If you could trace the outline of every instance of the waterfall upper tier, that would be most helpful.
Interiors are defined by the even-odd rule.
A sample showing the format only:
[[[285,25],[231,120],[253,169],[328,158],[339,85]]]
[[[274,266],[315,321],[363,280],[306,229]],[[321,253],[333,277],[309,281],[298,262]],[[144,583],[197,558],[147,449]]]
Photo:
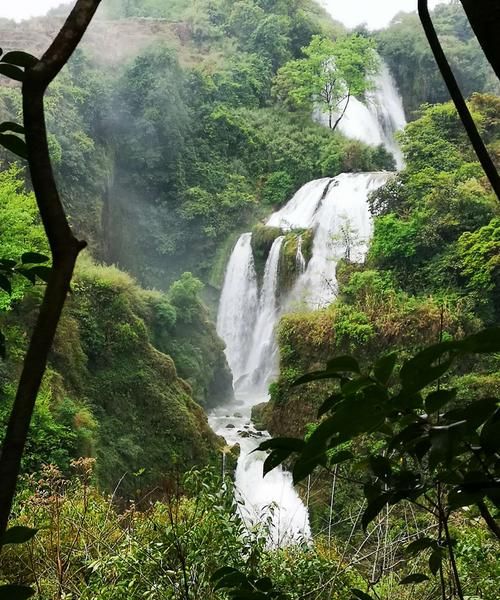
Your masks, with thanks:
[[[406,126],[406,120],[403,102],[393,78],[386,64],[382,60],[380,70],[373,80],[373,87],[362,100],[355,97],[351,97],[339,106],[339,115],[346,111],[339,124],[339,129],[346,137],[364,142],[369,145],[375,146],[383,145],[393,156],[398,170],[404,166],[404,159],[400,148],[395,138],[395,134]],[[315,117],[322,123],[328,126],[328,118],[326,114],[318,111]]]

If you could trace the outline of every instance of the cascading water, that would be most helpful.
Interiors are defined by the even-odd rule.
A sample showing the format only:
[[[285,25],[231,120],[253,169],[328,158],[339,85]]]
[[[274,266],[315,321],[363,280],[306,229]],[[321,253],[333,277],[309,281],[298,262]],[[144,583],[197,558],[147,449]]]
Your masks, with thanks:
[[[272,214],[265,225],[280,228],[285,233],[295,230],[311,230],[314,237],[309,262],[304,255],[302,233],[298,233],[296,259],[297,279],[285,298],[278,288],[280,255],[285,238],[282,234],[274,242],[268,256],[262,282],[259,287],[253,259],[250,233],[243,234],[236,244],[227,267],[217,320],[217,331],[226,344],[226,355],[233,374],[235,395],[232,403],[215,409],[209,418],[213,430],[224,437],[229,445],[239,444],[240,452],[235,475],[236,492],[242,516],[250,527],[270,521],[269,540],[270,545],[283,545],[310,538],[308,512],[293,486],[291,475],[279,467],[263,478],[264,453],[253,451],[269,433],[256,431],[251,421],[251,411],[253,406],[268,399],[267,388],[278,371],[278,353],[275,338],[275,326],[281,314],[298,302],[313,308],[327,304],[336,296],[336,264],[342,256],[358,262],[364,258],[371,233],[371,223],[367,200],[368,195],[386,182],[391,173],[344,174],[337,177],[314,180],[304,185],[282,209]],[[399,96],[388,71],[384,66],[373,92],[367,95],[366,105],[353,98],[340,127],[344,134],[375,145],[382,144],[394,155],[398,165],[402,163],[401,154],[392,134],[404,125],[404,114]]]
[[[278,359],[278,350],[275,338],[274,331],[278,315],[277,299],[278,295],[278,279],[280,254],[285,236],[280,236],[273,243],[266,264],[259,304],[259,309],[249,354],[246,364],[247,375],[244,384],[245,390],[266,394],[269,381],[277,375]]]
[[[303,274],[305,272],[307,263],[303,253],[303,239],[302,235],[299,235],[297,241],[297,248],[295,260],[296,265],[296,269],[299,274]]]
[[[373,146],[383,145],[393,156],[398,170],[404,166],[403,156],[394,136],[396,132],[401,130],[407,125],[402,100],[387,65],[381,61],[381,67],[373,82],[373,89],[367,93],[364,101],[351,97],[344,115],[339,124],[339,130],[347,137],[361,141]],[[323,113],[316,112],[316,118],[326,126],[329,118]],[[339,106],[339,115],[343,112],[347,101]]]
[[[251,245],[251,233],[246,233],[240,237],[234,249],[226,270],[226,282],[220,299],[217,322],[217,332],[226,344],[226,356],[235,381],[245,374],[246,362],[254,331],[255,321],[257,317],[258,298],[257,279]]]

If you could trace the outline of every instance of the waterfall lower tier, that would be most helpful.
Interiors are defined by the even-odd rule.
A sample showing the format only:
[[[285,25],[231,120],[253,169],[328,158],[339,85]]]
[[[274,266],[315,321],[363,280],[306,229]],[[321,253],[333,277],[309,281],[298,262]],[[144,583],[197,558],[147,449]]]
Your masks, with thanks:
[[[252,405],[268,400],[266,396],[260,397],[253,394],[244,394],[240,392],[236,396],[233,404],[215,409],[209,417],[210,424],[216,433],[224,437],[229,445],[239,444],[240,453],[235,474],[235,485],[239,510],[248,527],[261,529],[263,533],[268,533],[264,528],[269,527],[269,546],[280,547],[309,540],[311,535],[307,510],[294,488],[291,475],[280,467],[263,477],[263,466],[267,453],[253,451],[259,444],[270,436],[267,432],[259,432],[252,426],[250,418]]]
[[[259,289],[253,258],[250,233],[243,234],[236,244],[227,267],[217,321],[217,331],[226,343],[226,355],[234,377],[235,401],[217,409],[210,416],[210,423],[215,431],[226,438],[229,444],[239,444],[241,449],[236,472],[236,485],[242,515],[251,527],[269,518],[271,543],[275,545],[291,543],[310,536],[308,513],[292,485],[291,475],[282,469],[276,469],[263,478],[264,454],[252,452],[268,433],[255,431],[250,421],[251,406],[267,399],[267,388],[278,373],[279,360],[275,329],[280,315],[297,303],[310,308],[322,306],[332,301],[336,294],[336,264],[342,256],[354,261],[364,260],[371,231],[371,222],[367,199],[370,193],[385,183],[391,173],[348,174],[312,181],[303,186],[286,205],[268,219],[266,226],[280,228],[284,233],[275,239],[268,255],[262,282]],[[285,298],[278,288],[280,258],[286,233],[295,230],[312,230],[313,240],[309,261],[304,257],[300,236],[296,252],[297,278]]]

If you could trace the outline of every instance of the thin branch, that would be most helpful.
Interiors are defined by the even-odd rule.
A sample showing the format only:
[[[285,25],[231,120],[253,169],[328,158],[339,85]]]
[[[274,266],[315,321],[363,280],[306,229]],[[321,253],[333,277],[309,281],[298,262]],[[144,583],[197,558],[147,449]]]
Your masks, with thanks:
[[[488,509],[484,501],[479,501],[477,505],[478,505],[481,515],[486,523],[491,532],[500,540],[500,527],[496,520],[491,514]]]
[[[418,0],[418,9],[420,18],[429,43],[440,71],[461,119],[464,127],[480,162],[486,174],[495,193],[500,201],[500,177],[491,157],[480,135],[472,116],[448,61],[440,43],[430,15],[428,4],[428,0]]]
[[[6,530],[20,469],[21,461],[37,396],[46,367],[49,354],[67,295],[77,257],[86,244],[76,239],[70,229],[54,178],[50,158],[45,120],[43,96],[47,88],[64,66],[77,46],[96,12],[101,0],[78,0],[55,40],[39,61],[25,72],[22,91],[24,124],[30,174],[37,203],[52,253],[53,265],[39,313],[24,362],[16,396],[3,442],[0,458],[0,538]]]

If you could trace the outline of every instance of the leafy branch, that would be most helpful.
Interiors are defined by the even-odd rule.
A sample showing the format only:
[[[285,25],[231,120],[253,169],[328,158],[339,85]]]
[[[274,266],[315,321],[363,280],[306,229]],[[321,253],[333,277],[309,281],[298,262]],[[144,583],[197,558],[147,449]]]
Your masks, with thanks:
[[[48,277],[44,296],[25,359],[16,395],[3,442],[0,458],[0,538],[5,533],[15,491],[22,456],[36,399],[45,370],[50,350],[68,291],[76,260],[85,243],[76,239],[71,230],[54,179],[49,153],[44,108],[44,95],[48,87],[66,63],[80,41],[99,5],[101,0],[78,0],[68,18],[53,42],[40,60],[24,52],[11,52],[1,56],[0,74],[22,83],[23,114],[24,124],[5,123],[0,126],[0,143],[19,156],[27,158],[35,196],[52,255],[52,268]],[[24,133],[25,140],[17,136]]]

